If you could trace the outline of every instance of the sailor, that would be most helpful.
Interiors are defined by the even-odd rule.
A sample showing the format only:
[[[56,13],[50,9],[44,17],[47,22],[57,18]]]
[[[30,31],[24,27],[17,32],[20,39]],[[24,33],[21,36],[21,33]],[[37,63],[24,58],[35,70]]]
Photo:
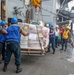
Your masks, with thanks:
[[[14,54],[15,58],[16,72],[17,73],[21,72],[22,70],[22,68],[20,68],[21,62],[21,55],[20,42],[20,33],[24,35],[24,36],[28,36],[29,34],[24,32],[22,29],[22,27],[21,29],[19,25],[18,24],[18,19],[14,17],[11,19],[11,23],[13,23],[7,28],[7,32],[8,32],[6,35],[6,45],[7,43],[6,50],[6,56],[5,57],[3,71],[6,72],[7,71],[7,67],[10,61],[12,53]]]

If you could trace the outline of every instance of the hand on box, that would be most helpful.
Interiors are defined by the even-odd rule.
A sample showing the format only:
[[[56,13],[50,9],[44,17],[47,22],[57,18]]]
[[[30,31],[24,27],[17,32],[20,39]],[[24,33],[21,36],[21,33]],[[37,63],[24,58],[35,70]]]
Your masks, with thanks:
[[[26,33],[25,36],[28,36],[29,34],[30,33]]]

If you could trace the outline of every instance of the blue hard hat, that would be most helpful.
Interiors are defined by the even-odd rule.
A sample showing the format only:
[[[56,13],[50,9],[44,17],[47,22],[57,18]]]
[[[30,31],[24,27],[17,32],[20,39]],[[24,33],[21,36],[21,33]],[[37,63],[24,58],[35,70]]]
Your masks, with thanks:
[[[53,26],[53,24],[51,23],[49,23],[49,26]]]
[[[1,23],[2,26],[6,24],[5,20],[4,22],[3,20]]]
[[[15,17],[14,16],[11,20],[11,23],[17,23],[18,21],[19,20]]]

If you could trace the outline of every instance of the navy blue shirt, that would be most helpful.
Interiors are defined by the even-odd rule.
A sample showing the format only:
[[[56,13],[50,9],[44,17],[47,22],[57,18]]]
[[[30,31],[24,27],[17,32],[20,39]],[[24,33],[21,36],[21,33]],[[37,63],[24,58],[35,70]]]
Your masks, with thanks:
[[[55,38],[55,33],[53,34],[50,35],[50,34],[51,33],[53,33],[54,29],[53,27],[51,30],[50,28],[50,32],[49,34],[50,36],[50,38]]]

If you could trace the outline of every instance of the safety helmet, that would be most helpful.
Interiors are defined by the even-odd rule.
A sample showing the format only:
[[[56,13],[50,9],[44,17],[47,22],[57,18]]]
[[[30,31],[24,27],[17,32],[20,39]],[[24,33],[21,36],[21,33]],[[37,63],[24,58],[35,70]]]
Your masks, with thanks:
[[[2,26],[6,24],[5,20],[4,22],[3,20],[1,23]]]
[[[56,25],[57,28],[60,28],[58,27],[60,26]]]
[[[46,24],[46,26],[49,26],[49,24]]]
[[[14,16],[11,20],[11,23],[17,23],[18,21],[19,20],[15,17]]]
[[[41,1],[42,0],[37,0],[37,3],[40,3]]]
[[[66,26],[67,29],[69,29],[69,26]]]
[[[51,23],[49,23],[49,26],[53,26],[53,24]]]

